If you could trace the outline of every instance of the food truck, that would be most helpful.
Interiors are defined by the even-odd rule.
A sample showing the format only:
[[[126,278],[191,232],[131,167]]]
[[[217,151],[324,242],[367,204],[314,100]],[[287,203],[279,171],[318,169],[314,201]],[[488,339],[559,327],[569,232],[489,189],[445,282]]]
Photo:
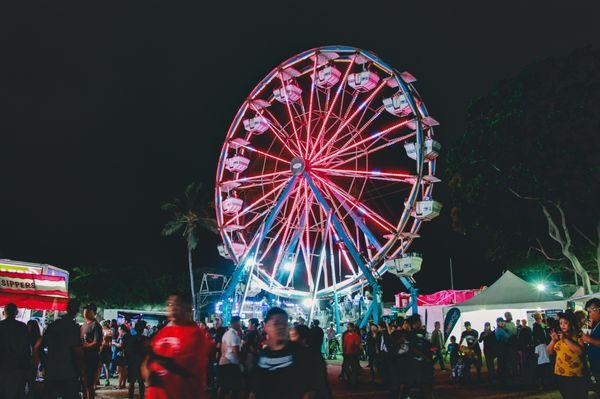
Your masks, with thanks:
[[[51,265],[16,261],[7,259],[0,259],[0,307],[10,303],[15,303],[19,309],[18,320],[25,321],[36,319],[43,328],[47,311],[54,311],[56,316],[58,311],[65,311],[67,306],[69,273],[65,270]]]

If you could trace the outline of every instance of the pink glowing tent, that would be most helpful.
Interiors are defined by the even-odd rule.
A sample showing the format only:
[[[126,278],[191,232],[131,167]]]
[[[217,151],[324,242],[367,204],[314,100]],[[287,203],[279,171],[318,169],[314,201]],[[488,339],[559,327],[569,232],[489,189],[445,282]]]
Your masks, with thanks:
[[[50,275],[0,271],[0,307],[10,302],[14,303],[21,308],[36,310],[54,310],[65,311],[68,299],[68,293],[65,278],[61,276],[54,276]]]
[[[430,294],[422,295],[418,295],[418,306],[428,306],[451,305],[463,302],[472,298],[484,289],[482,288],[478,289],[462,290],[446,290],[440,291]],[[406,307],[410,299],[410,295],[407,293],[401,292],[395,295],[395,299],[396,307]]]

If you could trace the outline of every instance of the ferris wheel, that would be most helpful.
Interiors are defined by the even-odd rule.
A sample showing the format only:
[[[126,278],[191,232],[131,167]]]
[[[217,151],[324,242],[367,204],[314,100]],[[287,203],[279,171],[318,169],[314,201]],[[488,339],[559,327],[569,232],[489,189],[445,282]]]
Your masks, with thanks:
[[[416,80],[409,72],[398,72],[369,51],[343,46],[328,46],[308,50],[289,59],[277,66],[253,89],[236,114],[228,130],[219,159],[216,176],[215,200],[216,216],[223,244],[218,247],[221,255],[232,260],[236,268],[224,297],[230,299],[242,291],[242,305],[250,290],[263,290],[281,297],[314,301],[355,291],[369,284],[374,291],[374,307],[380,289],[377,279],[387,271],[397,274],[412,291],[412,275],[420,270],[421,258],[407,251],[424,221],[430,220],[439,214],[442,205],[432,199],[432,193],[440,145],[434,138],[433,127],[439,124],[429,114],[413,84]]]

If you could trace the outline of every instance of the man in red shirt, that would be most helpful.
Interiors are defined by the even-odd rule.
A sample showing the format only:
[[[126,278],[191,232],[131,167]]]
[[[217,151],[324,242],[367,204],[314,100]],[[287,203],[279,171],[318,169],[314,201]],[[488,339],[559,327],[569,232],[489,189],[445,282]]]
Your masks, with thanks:
[[[356,330],[354,323],[348,323],[346,333],[345,331],[342,337],[343,355],[342,375],[346,377],[349,383],[354,387],[358,381],[358,374],[360,367],[359,358],[360,360],[361,343],[361,339]]]
[[[209,342],[206,335],[198,325],[191,320],[191,308],[182,295],[176,294],[169,296],[167,303],[167,315],[169,323],[159,331],[153,339],[151,345],[151,353],[147,358],[142,366],[143,375],[149,383],[146,393],[146,399],[198,399],[205,398],[205,380]]]

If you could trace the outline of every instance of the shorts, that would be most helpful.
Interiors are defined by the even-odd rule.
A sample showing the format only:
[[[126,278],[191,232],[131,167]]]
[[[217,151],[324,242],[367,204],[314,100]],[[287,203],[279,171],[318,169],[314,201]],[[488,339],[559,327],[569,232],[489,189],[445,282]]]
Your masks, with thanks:
[[[233,364],[226,364],[224,365],[219,365],[218,370],[218,383],[221,388],[225,391],[238,391],[242,389],[242,374],[239,365]]]

